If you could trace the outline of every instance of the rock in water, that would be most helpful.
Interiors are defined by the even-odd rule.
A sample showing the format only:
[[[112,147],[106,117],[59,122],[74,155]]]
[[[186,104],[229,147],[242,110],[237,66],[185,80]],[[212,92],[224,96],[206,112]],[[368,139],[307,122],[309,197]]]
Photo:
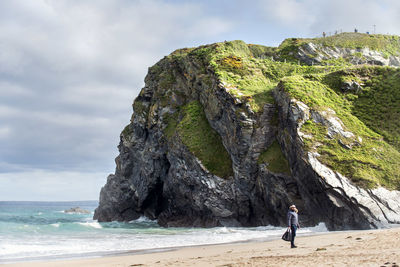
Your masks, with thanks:
[[[285,41],[278,49],[248,44],[240,41],[219,43],[191,49],[177,50],[150,68],[143,89],[133,103],[133,114],[130,122],[121,133],[115,173],[110,175],[100,193],[100,202],[93,218],[102,221],[130,221],[144,215],[165,227],[186,226],[210,227],[217,226],[237,226],[286,225],[286,210],[293,202],[300,209],[301,225],[309,227],[323,221],[329,229],[369,228],[388,223],[400,223],[400,184],[398,128],[376,123],[364,114],[374,114],[396,120],[389,109],[377,109],[382,113],[377,114],[362,105],[368,101],[356,102],[369,94],[386,94],[379,88],[379,81],[391,81],[393,85],[387,95],[400,94],[399,69],[368,66],[350,68],[345,65],[321,66],[327,59],[314,55],[309,58],[305,56],[318,52],[322,46],[310,44],[305,51],[298,44],[300,39]],[[368,90],[340,90],[345,80],[361,80],[369,86]],[[400,98],[391,98],[394,112],[400,111]],[[352,63],[351,51],[346,51],[341,61]],[[313,66],[300,66],[296,64],[309,63],[310,58],[317,59],[312,62]],[[340,57],[342,50],[336,49],[332,57]],[[353,114],[348,104],[361,109]],[[395,62],[398,54],[388,58]]]
[[[75,207],[68,209],[63,212],[66,213],[71,213],[86,214],[90,214],[90,211],[82,209],[79,207]]]

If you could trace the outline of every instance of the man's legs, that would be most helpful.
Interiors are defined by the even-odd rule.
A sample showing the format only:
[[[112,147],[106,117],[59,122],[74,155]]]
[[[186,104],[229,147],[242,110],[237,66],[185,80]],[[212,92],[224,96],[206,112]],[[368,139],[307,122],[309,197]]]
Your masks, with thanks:
[[[291,245],[292,248],[297,247],[294,245],[295,235],[296,237],[297,226],[295,225],[291,225],[292,236]]]

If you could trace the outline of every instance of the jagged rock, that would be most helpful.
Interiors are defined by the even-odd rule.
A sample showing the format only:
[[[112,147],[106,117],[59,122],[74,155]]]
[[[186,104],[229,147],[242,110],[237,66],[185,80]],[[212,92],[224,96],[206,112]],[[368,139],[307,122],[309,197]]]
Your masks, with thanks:
[[[256,112],[249,104],[249,97],[240,93],[238,87],[221,80],[210,65],[205,62],[204,53],[178,51],[163,59],[150,69],[145,81],[145,85],[133,105],[133,113],[130,124],[121,133],[115,173],[110,175],[105,186],[101,189],[99,207],[95,210],[94,219],[101,221],[130,221],[144,215],[151,219],[157,219],[159,224],[166,227],[187,226],[209,227],[218,226],[238,226],[285,225],[287,207],[294,202],[301,212],[301,224],[305,226],[315,225],[324,221],[329,229],[369,228],[388,223],[400,223],[400,207],[397,201],[400,192],[388,190],[380,187],[375,189],[363,189],[351,183],[348,178],[320,163],[318,152],[305,150],[304,141],[313,137],[302,132],[302,126],[309,121],[326,126],[328,137],[333,139],[339,136],[343,146],[351,149],[356,145],[362,145],[362,139],[346,129],[333,109],[316,109],[290,96],[278,85],[274,92],[274,103],[264,103]],[[229,167],[227,171],[219,176],[200,155],[201,149],[191,147],[183,130],[190,130],[191,126],[181,124],[186,120],[193,119],[187,113],[193,103],[200,108],[193,114],[204,114],[203,122],[210,129],[203,135],[213,132],[226,157]],[[310,43],[299,50],[300,59],[313,64],[328,58],[355,52],[345,49],[320,47]],[[290,168],[288,172],[272,172],[270,166],[260,161],[261,155],[277,142],[281,151],[288,161]],[[377,55],[365,50],[368,60],[380,60]],[[395,58],[389,58],[389,62],[397,62]],[[360,89],[354,84],[350,84],[351,88]],[[234,71],[244,71],[239,67]]]
[[[327,135],[332,138],[336,135],[340,135],[345,138],[354,138],[354,134],[343,129],[343,124],[341,120],[337,117],[334,115],[336,115],[335,111],[329,108],[325,110],[321,111],[313,110],[310,112],[311,116],[314,121],[314,122],[319,123],[326,126],[328,131]],[[306,106],[305,104],[302,105]]]
[[[327,60],[343,58],[355,65],[367,64],[383,66],[389,66],[400,67],[400,56],[392,56],[394,55],[387,56],[383,53],[378,51],[371,50],[368,48],[362,48],[356,49],[341,47],[336,47],[324,46],[320,44],[315,44],[311,42],[308,42],[299,47],[298,51],[296,53],[292,54],[301,61],[308,65],[320,64]]]
[[[343,131],[340,120],[334,117],[332,112],[323,112],[309,111],[309,108],[302,102],[302,110],[308,110],[301,113],[303,117],[299,117],[299,112],[297,112],[299,105],[299,101],[290,98],[282,89],[278,89],[275,93],[276,98],[280,111],[281,121],[287,122],[281,126],[281,131],[288,131],[291,139],[283,138],[280,139],[286,149],[284,151],[287,156],[295,173],[294,174],[300,189],[300,195],[307,200],[308,209],[312,209],[315,211],[314,216],[321,216],[320,220],[328,219],[328,223],[333,228],[365,228],[381,226],[388,223],[400,223],[400,205],[394,199],[400,196],[400,191],[390,191],[381,187],[376,189],[366,190],[355,186],[349,182],[349,179],[325,166],[318,159],[318,153],[307,152],[303,150],[302,140],[299,134],[302,123],[308,119],[308,113],[314,114],[314,119],[319,122],[329,126],[328,131],[337,134],[341,134],[346,137],[353,134]],[[306,195],[311,196],[315,198],[307,199]]]
[[[146,85],[135,102],[129,136],[122,134],[119,148],[120,154],[116,160],[117,167],[115,174],[109,176],[100,194],[100,203],[95,212],[94,218],[100,221],[127,221],[138,218],[142,214],[152,219],[158,219],[159,224],[165,226],[248,226],[284,223],[285,218],[281,217],[282,209],[298,197],[295,183],[291,177],[284,177],[259,168],[257,161],[258,155],[272,143],[276,134],[276,127],[270,122],[276,110],[274,105],[264,105],[262,114],[258,116],[228,92],[233,89],[228,85],[220,83],[213,72],[203,69],[199,62],[188,60],[178,66],[173,60],[166,58],[156,64],[164,70],[180,70],[173,73],[176,77],[173,90],[184,98],[186,103],[197,100],[202,105],[209,124],[221,137],[223,145],[231,157],[233,176],[224,179],[210,173],[182,142],[178,134],[167,138],[164,132],[168,126],[164,119],[177,111],[173,103],[166,109],[157,104],[165,92],[158,82],[158,76],[150,71],[146,78]],[[150,107],[148,111],[142,112],[139,107]],[[271,180],[277,180],[271,189]],[[206,74],[208,78],[205,82],[202,78]]]
[[[349,82],[344,82],[341,89],[344,92],[353,92],[357,93],[362,90],[362,88],[360,84],[354,81],[347,81]]]
[[[74,207],[69,209],[68,209],[63,212],[66,213],[71,213],[86,214],[90,214],[91,212],[87,210],[82,209],[79,207]]]

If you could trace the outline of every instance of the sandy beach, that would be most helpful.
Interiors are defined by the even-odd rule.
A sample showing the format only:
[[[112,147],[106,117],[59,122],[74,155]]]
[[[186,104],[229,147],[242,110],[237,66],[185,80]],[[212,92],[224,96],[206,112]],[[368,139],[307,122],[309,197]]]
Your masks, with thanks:
[[[265,242],[255,242],[204,246],[176,249],[170,251],[135,255],[112,256],[99,258],[38,262],[31,262],[1,265],[4,266],[41,267],[92,266],[128,266],[257,266],[385,266],[400,266],[400,228],[344,232],[333,232],[321,235],[307,236],[301,236],[297,238],[298,248],[290,249],[290,243],[282,240],[277,240]]]

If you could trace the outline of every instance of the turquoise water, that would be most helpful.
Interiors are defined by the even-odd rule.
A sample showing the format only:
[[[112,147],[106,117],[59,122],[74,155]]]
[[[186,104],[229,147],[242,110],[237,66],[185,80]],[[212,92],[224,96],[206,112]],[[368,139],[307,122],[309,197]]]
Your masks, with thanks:
[[[249,228],[233,228],[221,227],[204,229],[198,228],[160,228],[156,222],[143,218],[127,223],[112,222],[108,223],[99,223],[92,219],[94,209],[97,207],[97,201],[86,201],[84,202],[0,202],[0,263],[58,258],[85,257],[99,256],[123,252],[170,248],[173,247],[223,243],[249,240],[254,239],[265,240],[279,237],[284,232],[283,228],[270,226]],[[78,206],[83,209],[89,210],[92,214],[72,214],[64,213],[64,210]],[[327,230],[322,224],[316,227],[303,229],[300,233],[322,232]]]

